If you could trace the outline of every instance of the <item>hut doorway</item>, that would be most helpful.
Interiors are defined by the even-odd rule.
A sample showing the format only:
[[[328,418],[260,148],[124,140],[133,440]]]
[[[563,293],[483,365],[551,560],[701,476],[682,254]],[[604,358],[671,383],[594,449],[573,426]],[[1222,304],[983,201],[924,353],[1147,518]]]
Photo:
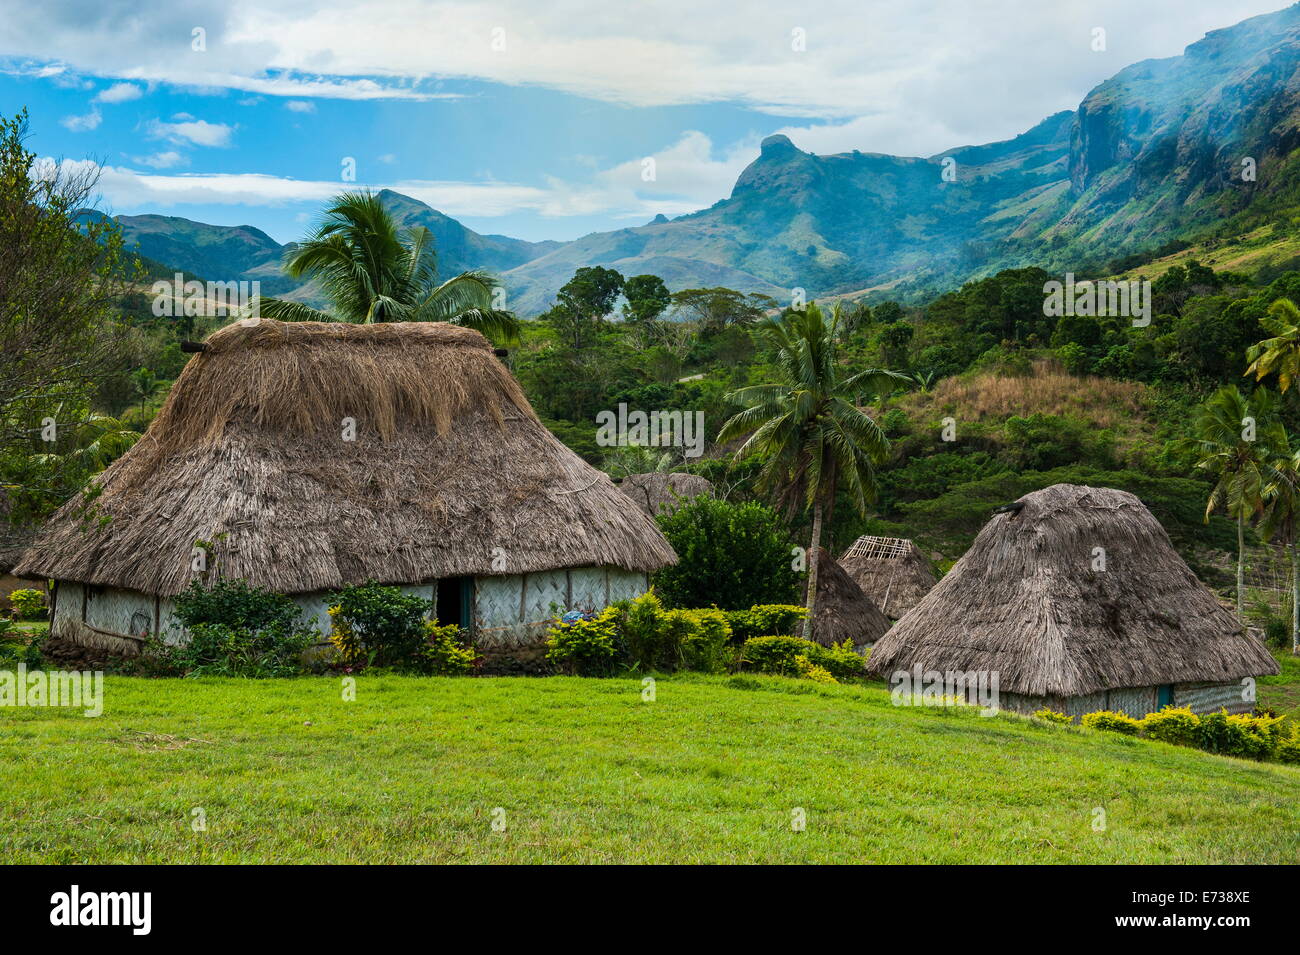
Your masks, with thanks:
[[[470,629],[473,603],[473,577],[453,577],[439,580],[437,584],[435,614],[440,624],[456,623],[465,630]]]

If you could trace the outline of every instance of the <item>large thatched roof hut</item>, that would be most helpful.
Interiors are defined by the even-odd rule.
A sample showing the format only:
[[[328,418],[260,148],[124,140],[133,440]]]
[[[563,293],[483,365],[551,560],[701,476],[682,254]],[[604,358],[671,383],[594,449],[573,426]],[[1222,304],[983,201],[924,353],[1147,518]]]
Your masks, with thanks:
[[[912,540],[867,535],[858,539],[839,559],[841,565],[862,589],[889,618],[898,619],[918,603],[937,582],[929,563]]]
[[[1075,716],[1104,708],[1141,716],[1168,703],[1191,706],[1196,711],[1247,711],[1252,705],[1243,693],[1243,678],[1279,672],[1275,660],[1195,576],[1174,549],[1161,525],[1136,496],[1123,491],[1061,484],[1031,493],[989,521],[961,561],[875,646],[868,666],[888,680],[907,672],[997,674],[1002,709],[1030,711],[1046,706]]]
[[[813,639],[826,646],[852,639],[854,647],[859,649],[872,646],[890,628],[890,622],[870,598],[823,547],[819,552],[817,598],[815,605]]]
[[[650,472],[630,475],[621,480],[618,485],[621,491],[635,501],[647,515],[653,517],[661,513],[671,513],[684,503],[697,496],[713,496],[713,484],[702,476],[683,472]]]
[[[555,608],[597,608],[645,590],[648,574],[677,559],[657,528],[610,480],[567,449],[539,422],[517,383],[479,333],[440,322],[370,325],[287,323],[254,318],[219,329],[187,365],[153,424],[134,448],[102,473],[92,493],[66,504],[27,553],[16,572],[57,581],[52,630],[73,639],[125,648],[144,631],[178,636],[170,599],[196,578],[230,577],[294,596],[328,633],[324,593],[373,578],[436,599],[438,618],[471,626],[487,648],[534,642]]]

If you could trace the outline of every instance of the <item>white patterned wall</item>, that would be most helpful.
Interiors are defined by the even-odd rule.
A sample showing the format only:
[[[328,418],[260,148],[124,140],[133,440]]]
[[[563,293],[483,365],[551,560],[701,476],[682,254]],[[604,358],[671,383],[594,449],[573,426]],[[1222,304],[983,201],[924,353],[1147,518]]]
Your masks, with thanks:
[[[523,646],[542,640],[555,615],[572,609],[600,611],[613,602],[637,597],[647,589],[647,575],[618,568],[587,567],[546,571],[524,575],[487,576],[475,578],[474,613],[477,643],[485,647]],[[87,624],[98,629],[125,635],[132,633],[132,620],[139,624],[147,614],[149,631],[154,627],[154,597],[134,592],[104,588],[87,601]],[[82,637],[82,585],[66,582],[59,584],[53,629],[75,639]],[[291,599],[302,609],[304,622],[315,627],[322,643],[328,642],[332,622],[328,612],[328,593],[294,594]],[[163,598],[158,609],[163,639],[172,644],[185,638],[185,631],[174,615],[174,600]],[[431,600],[436,592],[436,584],[402,586],[403,591]]]

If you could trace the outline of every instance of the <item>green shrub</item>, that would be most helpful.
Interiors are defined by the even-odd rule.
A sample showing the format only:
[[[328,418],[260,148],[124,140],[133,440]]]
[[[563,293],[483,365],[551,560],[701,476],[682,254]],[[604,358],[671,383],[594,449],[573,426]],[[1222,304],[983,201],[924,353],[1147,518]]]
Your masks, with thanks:
[[[303,671],[302,654],[320,639],[315,628],[303,622],[301,608],[286,596],[249,585],[243,580],[220,579],[208,587],[195,580],[176,599],[175,615],[189,633],[186,642],[171,646],[153,634],[146,641],[140,658],[131,665],[131,671],[146,675],[198,676],[211,675],[260,678],[289,676]]]
[[[362,585],[350,587],[331,595],[329,613],[333,622],[331,640],[344,663],[350,666],[373,666],[420,670],[424,664],[427,642],[426,617],[433,607],[433,601],[403,592],[399,587],[382,585],[372,581]]]
[[[841,643],[821,648],[812,662],[823,667],[839,680],[861,678],[866,675],[866,659],[854,650],[852,640],[847,639]]]
[[[799,655],[795,659],[799,669],[799,674],[801,678],[824,684],[834,684],[839,683],[832,673],[827,669],[810,661],[806,656]]]
[[[653,589],[631,601],[617,605],[617,632],[622,638],[630,664],[644,671],[655,670],[670,672],[682,668],[713,673],[725,671],[732,655],[727,651],[731,632],[725,613],[715,608],[665,610]]]
[[[425,621],[425,643],[419,659],[421,671],[433,675],[462,675],[470,673],[473,669],[477,655],[468,634],[456,624],[439,626],[437,621]]]
[[[732,634],[725,612],[714,608],[706,609],[669,611],[669,616],[683,621],[680,631],[681,658],[684,667],[690,670],[708,673],[724,673],[733,662],[735,654],[729,647]],[[670,626],[678,627],[675,619]]]
[[[1049,708],[1043,708],[1034,712],[1033,717],[1049,723],[1067,725],[1073,725],[1073,717],[1066,714],[1052,710]]]
[[[681,665],[682,659],[680,627],[669,628],[665,611],[653,588],[630,601],[617,617],[619,630],[631,664],[644,671],[654,670],[673,671]]]
[[[850,640],[831,648],[798,637],[774,635],[747,639],[741,650],[741,664],[759,672],[795,677],[803,676],[808,664],[823,668],[838,680],[856,678],[865,675],[865,660],[853,651]],[[806,664],[799,663],[801,657]]]
[[[770,600],[789,602],[798,599],[799,576],[792,566],[792,544],[784,522],[774,510],[758,502],[733,503],[720,499],[699,497],[656,519],[679,558],[678,563],[655,574],[653,583],[664,604],[669,607],[701,607],[715,605],[727,611],[745,608]]]
[[[19,618],[23,620],[37,620],[44,619],[48,611],[46,594],[42,590],[31,588],[20,588],[11,592],[9,596],[10,601]]]
[[[302,654],[319,640],[314,628],[289,625],[276,621],[258,629],[238,628],[219,623],[197,623],[190,627],[188,641],[171,647],[153,639],[147,643],[144,652],[154,657],[151,665],[160,676],[169,673],[182,676],[221,676],[263,678],[292,676],[302,671]]]
[[[1225,709],[1217,713],[1206,714],[1200,717],[1196,745],[1210,752],[1250,759],[1263,759],[1273,755],[1281,736],[1282,717],[1255,716],[1248,714],[1228,715]]]
[[[1266,623],[1264,629],[1264,637],[1266,644],[1272,647],[1281,649],[1289,647],[1291,643],[1290,625],[1287,621],[1277,618],[1270,618]]]
[[[1124,713],[1104,710],[1086,714],[1082,716],[1081,721],[1085,727],[1133,736],[1139,735],[1141,728],[1141,722]]]
[[[200,624],[222,625],[235,629],[258,630],[276,624],[293,625],[301,615],[301,608],[287,596],[256,587],[251,587],[243,579],[221,579],[207,587],[196,580],[177,596],[175,602],[175,615],[187,629]]]
[[[755,637],[770,635],[795,635],[796,627],[807,615],[806,607],[790,604],[759,604],[746,609],[726,611],[726,616],[732,632],[732,640],[738,644]]]
[[[608,676],[614,671],[620,657],[617,624],[620,610],[611,606],[591,620],[579,620],[572,623],[557,622],[548,632],[546,658],[564,673],[582,676]]]
[[[31,670],[42,666],[41,641],[35,637],[29,637],[15,627],[12,621],[4,617],[0,617],[0,667],[15,667],[21,663]]]
[[[741,660],[744,665],[759,672],[794,677],[800,676],[800,667],[796,659],[801,656],[811,659],[812,650],[817,644],[798,637],[774,635],[746,639],[742,647]]]
[[[1248,714],[1236,714],[1228,717],[1229,723],[1233,724],[1241,734],[1240,752],[1233,755],[1240,755],[1252,759],[1263,760],[1273,756],[1282,736],[1283,717],[1276,717]]]
[[[1189,746],[1196,746],[1199,737],[1200,719],[1189,707],[1175,707],[1168,705],[1157,712],[1148,714],[1141,722],[1143,732],[1150,738],[1178,745]]]
[[[1294,724],[1289,735],[1279,737],[1274,754],[1279,761],[1292,764],[1300,763],[1300,724]]]

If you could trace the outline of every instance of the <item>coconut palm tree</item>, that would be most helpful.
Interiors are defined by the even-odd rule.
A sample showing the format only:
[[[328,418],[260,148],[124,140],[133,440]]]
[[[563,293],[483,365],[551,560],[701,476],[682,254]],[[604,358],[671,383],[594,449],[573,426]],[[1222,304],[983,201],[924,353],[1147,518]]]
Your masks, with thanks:
[[[1289,553],[1291,576],[1291,634],[1293,655],[1300,655],[1300,450],[1293,450],[1290,436],[1283,431],[1278,435],[1279,443],[1273,450],[1273,457],[1268,463],[1268,478],[1263,490],[1264,509],[1260,527],[1265,538],[1279,537]]]
[[[156,377],[149,368],[141,368],[130,375],[135,393],[139,397],[141,416],[145,414],[147,401],[163,388],[164,383]]]
[[[724,424],[717,440],[724,442],[748,436],[735,455],[737,460],[755,453],[763,457],[758,484],[792,512],[800,506],[812,509],[812,531],[808,570],[805,635],[812,638],[823,518],[841,485],[846,488],[861,513],[876,496],[876,468],[888,453],[889,441],[875,421],[854,403],[862,393],[886,394],[910,381],[903,374],[875,368],[848,375],[836,361],[839,308],[828,321],[822,310],[812,303],[806,309],[763,320],[758,329],[775,353],[778,382],[742,388],[726,396],[729,401],[744,407]]]
[[[260,298],[258,315],[288,321],[339,321],[361,323],[400,321],[445,321],[475,329],[494,339],[515,339],[520,328],[514,313],[493,307],[495,281],[486,271],[466,271],[440,284],[436,280],[436,256],[430,231],[422,226],[401,231],[376,194],[365,191],[337,195],[314,234],[287,254],[284,271],[296,279],[316,279],[331,305],[324,311],[302,303],[271,298]]]
[[[1219,388],[1201,407],[1195,421],[1191,445],[1196,455],[1196,466],[1213,474],[1217,480],[1209,495],[1205,515],[1206,522],[1214,511],[1221,507],[1237,522],[1238,550],[1237,573],[1237,614],[1242,619],[1244,608],[1244,527],[1263,507],[1264,489],[1270,475],[1269,464],[1284,436],[1275,414],[1275,399],[1264,387],[1247,396],[1234,385]]]
[[[1257,381],[1271,374],[1277,373],[1279,390],[1285,393],[1300,373],[1300,310],[1291,300],[1283,298],[1275,301],[1269,308],[1266,315],[1260,319],[1260,324],[1274,336],[1247,349],[1247,358],[1251,361],[1244,374],[1254,373]]]

